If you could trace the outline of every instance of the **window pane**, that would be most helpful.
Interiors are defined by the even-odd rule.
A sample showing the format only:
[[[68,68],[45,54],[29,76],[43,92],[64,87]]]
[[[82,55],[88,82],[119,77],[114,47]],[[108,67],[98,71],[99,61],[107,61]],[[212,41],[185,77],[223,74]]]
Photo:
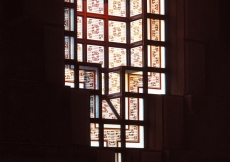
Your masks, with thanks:
[[[65,36],[65,41],[64,45],[65,49],[65,59],[74,59],[74,38],[73,37]]]
[[[103,41],[104,39],[104,21],[103,19],[87,18],[87,39],[96,40]]]
[[[83,60],[83,45],[78,43],[77,46],[77,60],[78,62],[82,62]]]
[[[165,74],[162,73],[148,72],[148,93],[151,94],[165,94]]]
[[[108,3],[109,7],[108,12],[108,14],[114,16],[125,17],[126,15],[126,0],[109,0]]]
[[[108,22],[109,24],[109,41],[112,42],[122,43],[126,43],[126,23],[124,22],[114,21],[110,21]]]
[[[118,93],[120,92],[120,74],[117,72],[110,72],[109,75],[109,94]]]
[[[131,125],[126,125],[126,147],[129,148],[144,148],[144,128],[143,126]]]
[[[77,38],[83,38],[83,22],[82,17],[78,16],[77,17]]]
[[[148,31],[148,38],[149,40],[160,41],[165,41],[165,31],[164,22],[163,20],[151,19],[147,19]]]
[[[73,31],[74,29],[74,9],[66,8],[64,10],[64,24],[65,30],[69,31]]]
[[[147,11],[148,13],[159,14],[165,14],[164,5],[164,0],[147,0]]]
[[[138,42],[136,41],[141,41],[142,39],[142,19],[140,19],[138,20],[132,21],[130,24],[131,31],[130,38],[131,43]]]
[[[120,135],[121,137],[120,125],[110,124],[104,124],[104,146],[107,147],[121,147],[120,140],[121,140]]]
[[[88,89],[97,89],[97,80],[96,71],[92,70],[79,70],[79,88]]]
[[[94,146],[99,147],[99,124],[95,123],[90,123],[90,134],[91,142],[91,146]]]
[[[152,46],[148,45],[148,66],[150,67],[165,68],[165,47],[156,46]]]
[[[83,11],[82,0],[77,0],[77,11]],[[74,0],[70,0],[72,1]]]
[[[112,68],[120,66],[126,66],[126,50],[125,48],[121,48],[109,47],[109,68]]]
[[[144,105],[143,100],[142,98],[126,97],[125,100],[125,116],[126,120],[143,120],[144,118],[144,113],[143,115],[144,109]]]
[[[117,118],[114,112],[107,102],[106,100],[102,100],[102,118],[105,119],[117,119]]]
[[[142,61],[143,59],[142,46],[138,46],[138,47],[131,48],[131,54],[130,52],[131,57],[130,55],[131,59],[131,66],[136,67],[142,67],[143,65]]]
[[[130,72],[125,74],[126,78],[125,77],[126,87],[126,92],[141,93],[142,93],[144,92],[139,89],[142,88],[143,88],[143,74],[140,70],[140,72]]]
[[[65,65],[65,85],[68,86],[72,87],[72,88],[76,87],[74,85],[74,65]]]
[[[90,117],[93,118],[99,118],[99,97],[96,95],[90,95]]]
[[[103,14],[104,12],[104,0],[87,0],[87,12],[92,13]]]
[[[94,63],[98,63],[102,64],[102,67],[104,67],[104,48],[103,46],[91,45],[87,45],[87,62]]]
[[[74,0],[64,0],[64,2],[74,3]]]
[[[130,0],[130,15],[131,17],[142,13],[142,0]]]
[[[116,111],[117,111],[118,115],[120,115],[120,98],[113,98],[115,99],[110,99],[111,102]]]

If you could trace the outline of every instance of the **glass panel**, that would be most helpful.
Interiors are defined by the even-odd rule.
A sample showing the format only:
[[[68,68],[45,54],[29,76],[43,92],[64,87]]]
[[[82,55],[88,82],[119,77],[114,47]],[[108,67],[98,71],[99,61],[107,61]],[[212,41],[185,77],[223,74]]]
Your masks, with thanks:
[[[126,82],[126,92],[141,93],[143,93],[143,91],[139,91],[141,90],[139,89],[143,87],[143,73],[141,72],[130,72],[125,74],[126,76],[125,80]]]
[[[131,48],[131,54],[130,52],[131,58],[131,66],[136,67],[142,67],[143,65],[142,61],[143,59],[142,53],[143,55],[142,50],[142,46],[138,46],[138,47]]]
[[[115,162],[122,162],[121,153],[115,153]]]
[[[93,118],[99,118],[99,97],[96,95],[90,95],[90,117]]]
[[[94,63],[98,63],[102,64],[102,67],[104,67],[104,47],[102,46],[91,45],[87,45],[87,62]]]
[[[91,142],[91,146],[94,146],[99,147],[99,125],[96,123],[90,123],[90,134]]]
[[[125,48],[121,48],[109,47],[109,68],[112,68],[120,66],[126,66],[126,50]]]
[[[113,98],[115,99],[110,99],[111,102],[116,111],[117,111],[118,115],[120,115],[120,98]]]
[[[144,148],[144,128],[143,126],[131,125],[126,125],[126,147],[129,148]]]
[[[64,24],[65,30],[69,31],[73,31],[74,29],[74,9],[66,8],[64,10]]]
[[[104,12],[104,0],[87,0],[87,12],[92,13],[103,14]]]
[[[120,125],[110,124],[104,124],[104,146],[107,147],[121,147],[120,140],[121,140],[120,135],[121,137],[121,133],[120,129],[121,127]]]
[[[151,94],[165,94],[165,74],[162,73],[148,72],[148,93]]]
[[[96,83],[97,85],[96,80],[97,82],[96,76],[96,72],[93,70],[79,70],[79,88],[88,89],[96,89]]]
[[[105,119],[117,119],[117,118],[110,106],[108,104],[106,100],[102,100],[102,118]]]
[[[143,99],[141,98],[126,97],[125,100],[125,116],[126,120],[143,120],[144,118],[144,113],[143,115],[144,110],[144,106]]]
[[[108,78],[109,76],[109,94],[119,93],[120,91],[120,76],[119,72],[110,72]]]
[[[64,0],[64,2],[74,3],[74,0]]]
[[[104,20],[102,19],[87,18],[87,39],[96,40],[103,41],[104,39]]]
[[[149,40],[160,41],[165,41],[165,33],[164,20],[151,19],[147,19],[148,31],[148,38]]]
[[[131,17],[142,13],[142,0],[130,0],[130,15]]]
[[[109,0],[108,3],[109,7],[108,5],[109,10],[108,8],[108,14],[114,16],[125,17],[126,15],[126,0]]]
[[[72,88],[76,87],[74,85],[74,65],[65,65],[65,85],[68,86],[72,87]]]
[[[164,47],[156,46],[152,46],[148,45],[148,66],[150,67],[165,68],[165,49]]]
[[[83,45],[78,43],[77,46],[77,61],[79,62],[83,62]]]
[[[126,24],[125,22],[113,21],[109,21],[109,41],[111,42],[126,43]]]
[[[142,19],[140,19],[138,20],[132,21],[130,24],[131,31],[130,38],[131,43],[138,42],[136,41],[141,41],[142,39]]]
[[[78,16],[77,17],[77,38],[83,38],[83,30],[82,25],[83,27],[83,22],[82,17]]]
[[[77,0],[77,11],[83,11],[82,8],[83,10],[82,0]],[[74,0],[70,0],[72,1]]]
[[[148,13],[159,14],[165,14],[164,5],[164,0],[147,0],[147,11]]]
[[[65,41],[64,45],[65,49],[65,59],[74,59],[74,38],[73,37],[65,36]]]

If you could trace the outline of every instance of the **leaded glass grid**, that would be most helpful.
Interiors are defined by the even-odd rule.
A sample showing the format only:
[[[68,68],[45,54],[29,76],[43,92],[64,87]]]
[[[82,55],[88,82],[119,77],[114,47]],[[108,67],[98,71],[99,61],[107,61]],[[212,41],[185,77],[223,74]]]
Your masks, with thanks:
[[[64,21],[65,35],[64,39],[65,71],[65,85],[74,88],[87,89],[90,93],[90,132],[91,146],[95,147],[116,148],[145,148],[144,132],[146,125],[142,122],[145,121],[146,97],[149,94],[166,94],[165,83],[166,78],[165,61],[166,54],[165,29],[165,17],[164,0],[84,0],[64,0]],[[116,159],[122,159],[121,153],[116,153]]]

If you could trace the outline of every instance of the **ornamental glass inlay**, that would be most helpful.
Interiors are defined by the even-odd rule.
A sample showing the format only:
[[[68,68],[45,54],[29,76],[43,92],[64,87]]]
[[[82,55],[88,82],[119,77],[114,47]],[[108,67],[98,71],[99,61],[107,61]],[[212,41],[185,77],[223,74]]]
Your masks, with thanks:
[[[112,16],[114,16],[125,17],[126,15],[126,0],[109,0],[108,3],[108,14]]]
[[[138,20],[132,21],[130,24],[131,31],[129,32],[131,33],[130,38],[131,43],[138,42],[136,41],[141,41],[142,39],[142,19],[140,19]]]
[[[87,12],[91,13],[102,14],[104,13],[104,0],[87,0]]]
[[[104,48],[103,46],[91,45],[87,45],[87,62],[93,63],[97,63],[102,64],[102,67],[104,67]]]
[[[126,66],[126,50],[125,48],[121,48],[109,47],[109,68],[112,68],[120,66]]]
[[[104,21],[103,19],[87,18],[87,39],[94,40],[103,41],[104,39]]]
[[[108,21],[109,27],[109,41],[111,42],[126,43],[126,24],[125,22],[113,21]]]

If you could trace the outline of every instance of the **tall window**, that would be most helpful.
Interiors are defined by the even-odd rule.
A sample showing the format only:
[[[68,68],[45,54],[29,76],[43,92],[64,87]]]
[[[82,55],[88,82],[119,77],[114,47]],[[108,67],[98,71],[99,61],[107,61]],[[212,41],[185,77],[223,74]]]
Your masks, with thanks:
[[[146,97],[149,94],[165,94],[165,45],[165,21],[164,0],[64,0],[65,4],[64,14],[65,20],[65,83],[73,88],[87,89],[91,92],[90,100],[91,136],[91,146],[98,147],[116,148],[117,150],[127,148],[145,148],[145,142],[144,138],[146,131],[145,127],[146,111],[147,102]]]

